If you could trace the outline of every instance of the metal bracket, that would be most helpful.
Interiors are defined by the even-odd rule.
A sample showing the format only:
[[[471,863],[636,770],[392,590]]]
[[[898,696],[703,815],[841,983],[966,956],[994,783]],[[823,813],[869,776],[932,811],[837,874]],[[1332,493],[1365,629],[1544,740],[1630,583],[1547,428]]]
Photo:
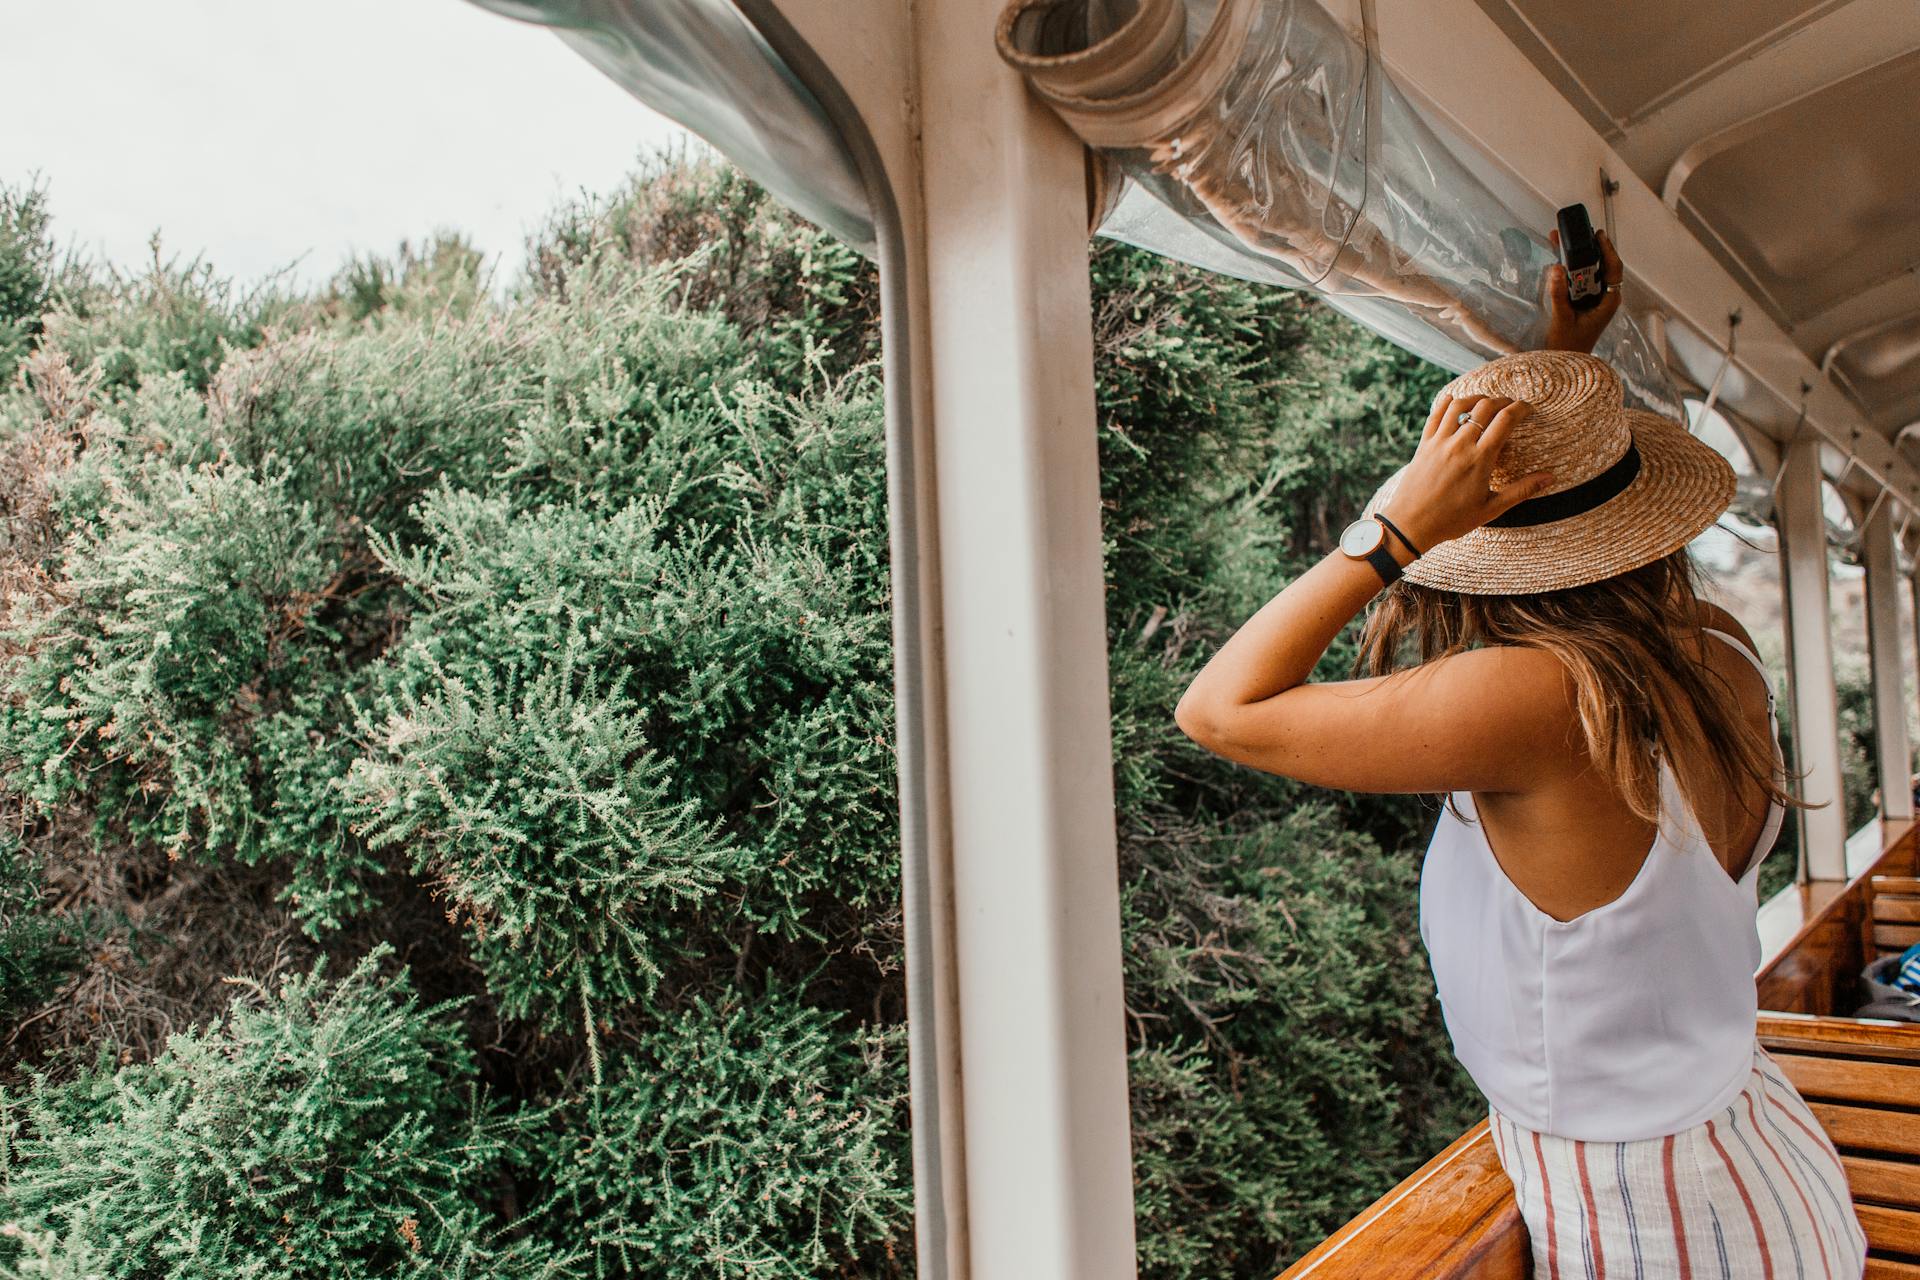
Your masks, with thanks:
[[[1736,350],[1737,329],[1741,319],[1741,312],[1737,309],[1728,314],[1728,338],[1722,360],[1710,385],[1707,396],[1691,429],[1696,435],[1698,427],[1715,408],[1724,377],[1734,358]],[[1804,422],[1805,410],[1805,392],[1811,388],[1803,387],[1801,418]]]
[[[1780,461],[1771,480],[1769,488],[1769,505],[1777,505],[1777,490],[1789,462],[1790,451],[1804,427],[1806,421],[1807,403],[1812,387],[1810,382],[1803,380],[1801,384],[1801,395],[1798,414],[1793,428],[1785,442],[1780,446]]]

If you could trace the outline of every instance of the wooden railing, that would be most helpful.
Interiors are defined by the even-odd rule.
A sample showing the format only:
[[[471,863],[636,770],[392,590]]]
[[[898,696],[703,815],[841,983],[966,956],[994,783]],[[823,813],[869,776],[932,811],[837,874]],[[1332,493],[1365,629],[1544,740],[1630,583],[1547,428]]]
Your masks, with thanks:
[[[1920,1024],[1869,1022],[1843,1017],[1857,1006],[1858,970],[1877,955],[1920,940],[1920,880],[1913,823],[1888,828],[1886,848],[1873,863],[1847,882],[1797,886],[1770,905],[1771,953],[1756,978],[1762,1013],[1758,1031],[1843,1150],[1858,1211],[1875,1253],[1867,1272],[1868,1280],[1920,1280]],[[1486,1122],[1481,1122],[1288,1269],[1280,1280],[1523,1280],[1531,1274],[1530,1246],[1507,1177],[1498,1164]]]
[[[1910,882],[1915,870],[1915,829],[1912,822],[1889,828],[1889,839],[1879,858],[1845,883],[1821,882],[1791,888],[1763,909],[1763,945],[1769,928],[1779,934],[1756,978],[1760,1005],[1763,1010],[1821,1015],[1850,1014],[1857,1004],[1859,970],[1902,936],[1920,941],[1920,926],[1890,922],[1875,928],[1875,894]],[[1885,912],[1892,904],[1881,904],[1879,910]]]
[[[1383,1280],[1387,1277],[1444,1277],[1450,1280],[1520,1280],[1531,1272],[1528,1240],[1510,1184],[1494,1152],[1488,1122],[1481,1122],[1365,1211],[1337,1231],[1285,1272],[1282,1280]]]

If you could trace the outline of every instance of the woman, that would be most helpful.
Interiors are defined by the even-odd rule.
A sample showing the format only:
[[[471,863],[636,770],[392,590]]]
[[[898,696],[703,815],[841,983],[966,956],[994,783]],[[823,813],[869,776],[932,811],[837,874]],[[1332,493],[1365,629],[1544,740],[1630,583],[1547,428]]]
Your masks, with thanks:
[[[1421,873],[1420,924],[1455,1053],[1488,1098],[1493,1137],[1530,1232],[1537,1277],[1859,1277],[1866,1247],[1834,1145],[1755,1037],[1756,877],[1789,805],[1775,737],[1771,685],[1738,621],[1696,596],[1687,546],[1732,500],[1732,468],[1675,421],[1623,408],[1619,379],[1589,352],[1618,300],[1582,318],[1565,306],[1564,280],[1549,279],[1549,349],[1503,357],[1457,378],[1438,395],[1412,461],[1383,485],[1333,553],[1288,586],[1228,640],[1194,681],[1175,713],[1183,732],[1223,757],[1320,786],[1371,792],[1447,793]],[[1385,589],[1366,619],[1358,679],[1309,682],[1329,642]],[[1617,291],[1621,264],[1608,246],[1607,280]]]

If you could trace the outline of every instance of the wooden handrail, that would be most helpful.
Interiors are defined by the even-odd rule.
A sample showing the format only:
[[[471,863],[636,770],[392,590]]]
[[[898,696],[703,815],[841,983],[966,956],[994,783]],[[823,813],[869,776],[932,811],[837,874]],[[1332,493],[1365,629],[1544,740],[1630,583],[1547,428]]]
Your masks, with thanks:
[[[1881,855],[1844,883],[1820,882],[1792,887],[1762,909],[1763,922],[1770,913],[1776,917],[1772,927],[1781,929],[1778,908],[1799,906],[1799,917],[1783,939],[1778,939],[1755,978],[1762,1010],[1824,1015],[1852,1013],[1859,971],[1874,955],[1871,903],[1874,877],[1911,875],[1915,867],[1916,830],[1912,823],[1887,824],[1887,843]]]
[[[1511,1185],[1495,1154],[1488,1122],[1481,1122],[1284,1272],[1280,1280],[1377,1280],[1384,1276],[1446,1277],[1450,1280],[1522,1280],[1529,1270],[1529,1247]]]

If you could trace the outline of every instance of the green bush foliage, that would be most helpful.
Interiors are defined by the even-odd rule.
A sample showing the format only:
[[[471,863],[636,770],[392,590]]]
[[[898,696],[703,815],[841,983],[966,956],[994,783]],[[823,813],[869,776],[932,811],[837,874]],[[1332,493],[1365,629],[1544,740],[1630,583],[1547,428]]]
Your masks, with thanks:
[[[82,961],[85,947],[98,935],[101,926],[86,913],[49,904],[42,860],[30,854],[13,833],[0,833],[0,1016],[15,1017],[45,1002]]]
[[[535,247],[542,270],[507,301],[479,286],[480,261],[456,239],[353,265],[316,297],[240,295],[198,263],[94,280],[53,302],[0,425],[9,461],[0,620],[0,761],[28,838],[70,888],[136,922],[94,956],[60,945],[43,894],[9,899],[4,945],[34,976],[17,988],[52,1058],[5,1064],[29,1090],[0,1193],[0,1214],[17,1222],[15,1270],[217,1275],[564,1270],[583,1239],[596,1275],[724,1274],[728,1240],[801,1272],[909,1270],[910,1191],[899,1068],[899,940],[884,452],[865,266],[716,165],[657,170],[614,205],[556,219],[594,234]],[[408,950],[432,991],[458,999],[400,1037],[442,1065],[431,1096],[396,1088],[385,1111],[272,1066],[255,995],[198,1030],[174,1025],[143,970],[196,954],[186,929],[224,894],[271,948],[320,951],[351,967],[389,940]],[[691,1051],[731,1090],[700,1123],[733,1121],[766,1195],[735,1202],[707,1155],[635,1143],[668,1113],[647,1072]],[[302,1174],[297,1222],[260,1226],[284,1179],[236,1121],[289,1111],[344,1150],[340,1164]],[[741,244],[726,275],[613,235],[652,218],[658,244],[685,243],[712,195]],[[401,1033],[387,998],[355,967],[320,1021],[343,1035]],[[660,1253],[633,1254],[616,1224],[647,1186],[698,1214],[649,1218]],[[72,1172],[118,1146],[127,1163],[109,1204]],[[277,918],[229,868],[258,870],[283,904]],[[482,1077],[499,1091],[456,1115],[445,1101]],[[616,1159],[576,1157],[604,1119]],[[845,352],[808,327],[844,311]],[[199,1163],[168,1160],[165,1143],[191,1130]],[[356,1126],[355,1115],[423,1144],[404,1150]],[[83,1032],[104,1008],[135,1040]],[[380,1048],[367,1070],[421,1074]],[[222,1199],[205,1176],[265,1187]],[[397,1237],[395,1204],[430,1208]],[[338,1248],[307,1251],[306,1223]]]
[[[552,663],[523,677],[513,670],[501,681],[483,668],[474,689],[450,675],[427,698],[410,701],[383,726],[386,758],[362,756],[348,775],[348,794],[372,814],[363,824],[376,848],[391,844],[409,849],[415,871],[431,874],[474,925],[473,951],[504,1014],[523,1017],[556,989],[573,994],[589,1025],[594,1004],[653,992],[663,971],[656,953],[672,937],[674,908],[714,893],[727,850],[691,801],[670,802],[670,771],[648,744],[641,715],[625,689],[596,675],[578,635],[566,637]]]
[[[29,352],[42,328],[42,319],[51,301],[56,253],[50,238],[45,186],[37,183],[25,187],[0,186],[0,368],[11,368]]]
[[[548,1150],[554,1199],[542,1215],[578,1224],[603,1273],[795,1280],[832,1273],[842,1259],[870,1255],[889,1268],[898,1263],[913,1205],[896,1129],[905,1104],[904,1037],[889,1030],[841,1031],[833,1018],[773,990],[720,1009],[697,997],[682,1019],[668,1020],[641,1036],[609,1079],[560,1117]]]
[[[1835,679],[1837,696],[1842,793],[1833,803],[1842,804],[1846,828],[1850,833],[1872,819],[1879,810],[1879,780],[1872,700],[1871,667],[1865,660],[1844,655],[1836,662]],[[1797,814],[1789,811],[1772,852],[1762,864],[1756,891],[1763,902],[1792,885],[1798,875],[1801,844]],[[1786,766],[1790,773],[1796,768],[1791,702],[1783,679],[1778,696],[1777,715],[1779,735]],[[1896,779],[1894,786],[1909,786],[1909,779]]]
[[[158,239],[153,241],[153,261],[141,272],[125,272],[115,268],[87,270],[74,263],[49,298],[50,308],[42,318],[41,344],[64,355],[73,365],[96,373],[102,398],[117,401],[169,375],[176,375],[193,391],[202,393],[229,354],[260,343],[271,325],[290,311],[294,302],[266,284],[251,290],[237,289],[204,260],[163,257]]]
[[[101,1277],[461,1276],[488,1273],[567,1275],[570,1262],[539,1243],[506,1239],[472,1194],[514,1153],[527,1125],[487,1101],[477,1090],[475,1057],[442,1007],[421,1007],[402,974],[384,978],[376,970],[389,951],[379,947],[337,983],[319,971],[285,980],[273,991],[244,983],[224,1019],[207,1029],[177,1033],[154,1061],[99,1068],[65,1085],[39,1082],[4,1112],[6,1207],[48,1269],[56,1246],[65,1263]]]
[[[66,1233],[24,1230],[16,1224],[0,1225],[0,1239],[15,1241],[18,1250],[11,1262],[0,1262],[0,1276],[7,1280],[99,1280],[105,1273],[100,1251],[88,1243],[89,1235],[85,1228],[86,1216],[84,1210],[73,1215],[79,1226]]]
[[[789,391],[803,388],[816,368],[836,377],[877,354],[879,301],[871,268],[851,249],[790,215],[736,168],[700,162],[681,149],[650,160],[624,187],[605,196],[556,210],[534,245],[524,293],[560,299],[576,293],[582,268],[610,260],[677,263],[677,288],[689,311],[712,314],[749,339],[760,374]]]

